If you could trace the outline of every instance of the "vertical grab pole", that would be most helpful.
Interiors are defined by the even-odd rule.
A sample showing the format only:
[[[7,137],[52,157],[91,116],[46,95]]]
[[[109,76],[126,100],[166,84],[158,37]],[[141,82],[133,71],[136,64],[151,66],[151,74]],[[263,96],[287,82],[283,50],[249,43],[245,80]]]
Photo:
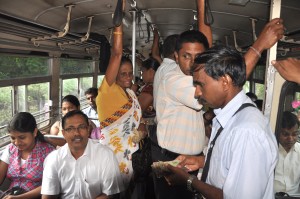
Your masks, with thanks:
[[[277,43],[275,43],[275,45],[270,48],[267,53],[267,57],[266,64],[267,64],[265,82],[266,87],[265,91],[266,91],[265,101],[265,105],[263,109],[264,110],[264,114],[269,120],[271,117],[272,102],[274,89],[275,74],[275,70],[271,63],[271,60],[276,60],[277,48]],[[270,20],[274,18],[278,18],[280,17],[281,7],[281,0],[273,0],[271,1],[270,14]]]
[[[135,54],[136,50],[136,10],[134,9],[130,12],[132,12],[133,21],[132,22],[132,60],[133,68],[134,78],[136,75],[136,56],[135,58],[136,52]]]

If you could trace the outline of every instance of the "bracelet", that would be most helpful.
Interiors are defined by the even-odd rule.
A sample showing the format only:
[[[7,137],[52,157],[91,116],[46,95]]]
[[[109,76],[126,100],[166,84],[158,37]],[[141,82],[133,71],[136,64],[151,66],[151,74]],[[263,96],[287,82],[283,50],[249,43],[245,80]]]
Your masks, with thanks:
[[[256,49],[252,46],[250,46],[250,50],[251,49],[256,53],[259,58],[261,58],[261,53]]]
[[[118,35],[122,35],[122,32],[113,32],[113,34]]]
[[[187,180],[187,189],[192,192],[194,192],[195,191],[192,186],[192,184],[193,180],[197,177],[193,175],[189,175],[188,179]]]

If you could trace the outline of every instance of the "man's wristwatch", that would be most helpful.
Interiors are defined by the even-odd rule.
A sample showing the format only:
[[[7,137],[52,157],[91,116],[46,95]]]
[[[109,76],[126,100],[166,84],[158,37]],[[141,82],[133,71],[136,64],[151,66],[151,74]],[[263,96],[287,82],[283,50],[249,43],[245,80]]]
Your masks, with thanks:
[[[192,186],[192,184],[193,180],[197,177],[193,175],[189,175],[188,179],[187,180],[187,189],[190,191],[194,192],[195,191]]]

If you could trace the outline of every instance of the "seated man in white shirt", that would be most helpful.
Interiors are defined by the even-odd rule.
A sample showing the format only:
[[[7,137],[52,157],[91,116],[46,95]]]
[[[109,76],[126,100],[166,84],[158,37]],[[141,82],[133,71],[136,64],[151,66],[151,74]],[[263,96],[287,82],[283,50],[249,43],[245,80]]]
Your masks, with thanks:
[[[300,194],[299,186],[300,182],[300,171],[299,167],[300,159],[300,143],[297,142],[298,138],[299,130],[299,121],[296,115],[288,111],[285,111],[282,116],[282,121],[280,131],[278,132],[279,150],[279,159],[275,170],[274,191],[277,192],[285,192],[289,194]]]
[[[100,123],[98,119],[97,106],[95,100],[98,94],[98,89],[93,87],[91,87],[85,91],[85,95],[89,105],[90,106],[82,110],[88,117],[96,126],[96,127],[100,127]]]
[[[88,118],[84,113],[78,110],[75,110],[67,113],[62,119],[63,136],[66,138],[67,144],[55,151],[49,154],[45,160],[44,167],[41,193],[43,199],[56,198],[88,198],[95,199],[113,198],[117,197],[119,192],[123,190],[123,185],[117,161],[112,151],[107,147],[99,143],[98,141],[89,139],[88,124]]]

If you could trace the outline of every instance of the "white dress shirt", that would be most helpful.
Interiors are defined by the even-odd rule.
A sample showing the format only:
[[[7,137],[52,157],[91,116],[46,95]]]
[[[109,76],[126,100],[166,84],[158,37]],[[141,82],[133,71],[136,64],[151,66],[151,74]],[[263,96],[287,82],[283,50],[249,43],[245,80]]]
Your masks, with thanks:
[[[274,191],[277,192],[285,192],[289,194],[299,194],[300,192],[299,188],[300,178],[300,143],[296,142],[294,146],[293,146],[287,154],[286,150],[279,143],[279,158],[275,171]]]
[[[243,103],[253,103],[245,94],[243,90],[238,94],[222,109],[215,110],[216,117],[213,120],[212,132],[210,142],[212,141],[215,136],[220,125],[224,128],[217,140],[213,149],[207,180],[206,182],[223,190],[223,195],[225,199],[270,199],[274,198],[273,186],[274,178],[274,170],[277,162],[278,152],[277,143],[274,134],[271,129],[268,121],[256,107],[248,107],[233,115]]]
[[[161,64],[155,73],[155,75],[153,83],[153,105],[156,110],[156,98],[158,90],[159,85],[161,82],[163,77],[170,71],[174,70],[174,69],[176,66],[176,62],[173,60],[168,58],[164,58]]]
[[[90,120],[94,123],[96,127],[100,127],[100,123],[98,118],[98,114],[96,110],[90,106],[82,110],[83,113],[87,115]]]
[[[161,73],[157,74],[156,78],[161,80],[155,85],[154,90],[157,90],[156,98],[155,103],[156,101],[157,134],[158,143],[161,147],[173,152],[180,154],[195,155],[201,153],[205,145],[205,132],[201,108],[203,108],[194,97],[195,92],[195,88],[193,85],[193,81],[192,76],[188,76],[183,73],[178,65],[174,62],[169,64],[168,69],[161,68]]]
[[[89,140],[83,155],[76,160],[72,155],[67,144],[55,151],[49,154],[45,160],[44,165],[43,177],[41,194],[48,195],[60,195],[62,199],[71,199],[95,198],[102,193],[109,195],[116,194],[123,190],[122,178],[121,178],[117,161],[112,151],[107,147],[101,144],[96,140]]]

